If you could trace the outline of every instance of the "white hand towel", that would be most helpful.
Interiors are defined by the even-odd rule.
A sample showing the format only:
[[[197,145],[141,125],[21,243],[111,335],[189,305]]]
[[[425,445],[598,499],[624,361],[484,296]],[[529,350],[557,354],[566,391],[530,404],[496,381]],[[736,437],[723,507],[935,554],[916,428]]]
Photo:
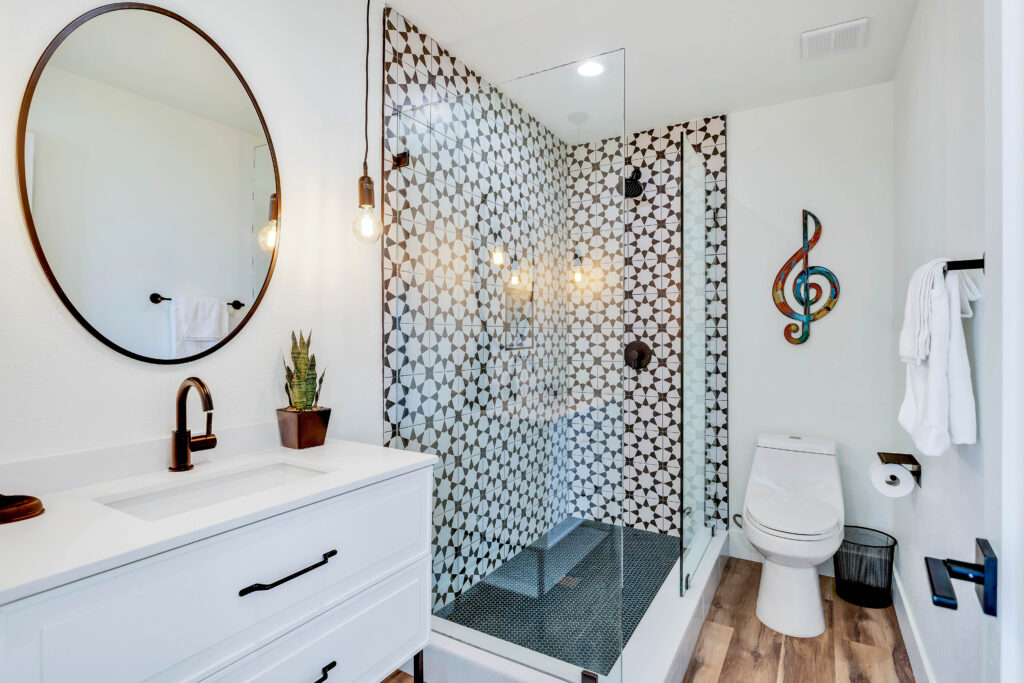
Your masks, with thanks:
[[[925,455],[939,455],[950,446],[949,421],[949,390],[947,369],[949,357],[950,327],[950,305],[945,282],[941,277],[935,278],[929,277],[930,286],[928,291],[926,312],[922,307],[922,317],[929,321],[924,333],[930,340],[925,359],[915,363],[915,358],[904,358],[901,350],[901,359],[907,363],[905,398],[898,415],[898,422],[911,436],[917,449]]]
[[[207,297],[191,297],[177,294],[172,297],[170,312],[171,316],[172,350],[176,358],[185,357],[197,354],[213,346],[228,334],[228,313],[226,304],[218,299]]]
[[[946,277],[946,284],[950,308],[950,332],[948,374],[950,423],[950,433],[952,444],[974,444],[977,437],[976,408],[969,362],[961,318],[972,318],[973,312],[970,303],[980,298],[980,290],[968,274],[952,270]]]
[[[937,281],[941,281],[945,259],[935,259],[918,268],[911,277],[906,298],[904,322],[899,337],[899,357],[903,362],[911,364],[921,364],[928,356],[931,340],[930,320],[931,316],[931,293]]]

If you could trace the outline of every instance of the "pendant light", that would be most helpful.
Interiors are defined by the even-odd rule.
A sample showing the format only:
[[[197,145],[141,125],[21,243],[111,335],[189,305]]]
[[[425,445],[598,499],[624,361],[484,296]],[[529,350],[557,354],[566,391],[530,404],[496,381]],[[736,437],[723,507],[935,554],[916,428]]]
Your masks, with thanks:
[[[358,200],[359,210],[352,224],[353,232],[358,240],[365,243],[372,243],[377,241],[381,236],[383,228],[380,218],[375,210],[374,195],[374,183],[368,172],[367,160],[368,156],[368,113],[369,91],[369,53],[370,31],[370,10],[371,0],[367,0],[366,13],[366,45],[364,75],[365,79],[364,104],[364,149],[363,174],[358,181]]]
[[[261,249],[268,254],[273,254],[277,244],[278,232],[277,224],[278,218],[278,203],[277,194],[273,193],[270,197],[270,201],[268,215],[268,224],[258,232],[258,242]]]
[[[575,283],[582,283],[583,279],[583,261],[578,249],[574,251],[572,265],[573,279]]]

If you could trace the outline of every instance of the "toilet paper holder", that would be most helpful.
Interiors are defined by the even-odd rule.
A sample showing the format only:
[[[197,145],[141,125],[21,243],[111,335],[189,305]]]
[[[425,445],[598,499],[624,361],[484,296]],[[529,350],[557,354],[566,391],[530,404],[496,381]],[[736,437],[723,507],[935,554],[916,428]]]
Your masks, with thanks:
[[[903,466],[910,472],[919,487],[921,484],[921,464],[912,454],[879,452],[877,454],[880,460],[886,464],[897,464]]]

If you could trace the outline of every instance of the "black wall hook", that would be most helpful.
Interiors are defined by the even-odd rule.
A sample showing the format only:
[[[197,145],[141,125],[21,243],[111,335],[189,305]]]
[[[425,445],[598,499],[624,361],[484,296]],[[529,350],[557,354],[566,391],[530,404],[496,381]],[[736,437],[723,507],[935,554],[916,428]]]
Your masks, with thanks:
[[[985,258],[983,254],[982,258],[976,259],[956,260],[948,261],[944,267],[945,272],[957,270],[962,270],[981,269],[984,273],[985,263]]]

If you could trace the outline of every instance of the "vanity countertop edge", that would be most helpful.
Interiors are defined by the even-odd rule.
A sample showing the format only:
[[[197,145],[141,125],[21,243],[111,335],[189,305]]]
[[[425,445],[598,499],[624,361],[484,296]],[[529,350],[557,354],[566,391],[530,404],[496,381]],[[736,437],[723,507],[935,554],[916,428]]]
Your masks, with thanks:
[[[93,500],[106,494],[119,483],[109,482],[49,494],[43,499],[47,512],[36,518],[0,526],[0,611],[7,604],[128,564],[418,470],[433,467],[437,456],[330,438],[323,447],[299,452],[278,446],[196,466],[195,472],[209,476],[265,461],[282,460],[330,469],[320,476],[255,493],[155,521],[146,521]],[[182,474],[158,472],[119,480],[136,486]]]

